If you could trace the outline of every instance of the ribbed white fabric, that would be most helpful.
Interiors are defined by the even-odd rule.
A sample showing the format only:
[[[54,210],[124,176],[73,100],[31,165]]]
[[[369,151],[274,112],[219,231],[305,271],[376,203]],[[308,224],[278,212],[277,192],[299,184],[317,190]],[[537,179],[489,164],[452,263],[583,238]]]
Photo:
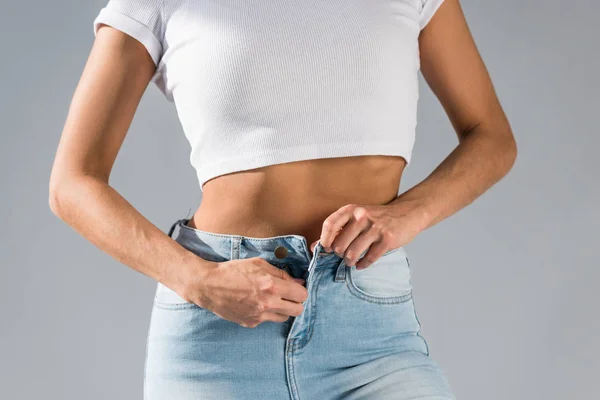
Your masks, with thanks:
[[[95,35],[101,22],[120,30],[140,41],[146,48],[157,66],[153,81],[169,101],[174,102],[185,134],[191,146],[190,161],[197,173],[200,187],[208,180],[224,174],[276,164],[311,159],[363,155],[395,155],[404,157],[409,164],[414,144],[417,115],[419,58],[418,37],[444,0],[223,0],[217,1],[171,0],[109,0],[93,22]]]

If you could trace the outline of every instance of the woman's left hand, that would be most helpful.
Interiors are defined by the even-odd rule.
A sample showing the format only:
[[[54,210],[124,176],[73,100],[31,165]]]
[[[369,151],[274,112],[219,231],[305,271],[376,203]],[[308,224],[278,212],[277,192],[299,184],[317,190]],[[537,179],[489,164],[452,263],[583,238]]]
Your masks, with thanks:
[[[325,219],[320,238],[321,243],[327,252],[333,251],[339,256],[344,258],[346,266],[354,266],[358,269],[367,268],[389,250],[400,247],[411,241],[425,227],[423,214],[415,204],[394,202],[389,204],[381,205],[367,205],[349,204],[342,207]],[[358,257],[366,251],[365,255],[357,261]],[[311,251],[317,242],[311,243]]]

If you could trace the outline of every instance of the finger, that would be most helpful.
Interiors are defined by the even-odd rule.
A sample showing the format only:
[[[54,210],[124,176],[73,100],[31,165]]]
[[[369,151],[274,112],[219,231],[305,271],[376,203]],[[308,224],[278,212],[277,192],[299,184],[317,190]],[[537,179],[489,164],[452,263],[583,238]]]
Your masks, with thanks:
[[[349,206],[344,206],[339,209],[333,213],[325,219],[322,225],[322,230],[320,238],[321,243],[327,252],[331,252],[331,246],[334,240],[338,233],[344,226],[352,217],[352,214]]]
[[[301,314],[304,310],[304,305],[300,302],[295,302],[283,299],[279,299],[274,301],[274,302],[266,312],[272,312],[284,315],[291,316],[297,316]]]
[[[286,322],[290,317],[290,315],[281,314],[276,312],[268,311],[264,311],[266,312],[261,313],[260,317],[259,317],[262,322],[268,321],[277,322]]]
[[[307,289],[301,284],[305,281],[302,279],[298,282],[297,278],[293,278],[285,271],[276,267],[265,260],[260,258],[264,262],[260,264],[262,268],[276,279],[275,289],[275,293],[279,295],[280,298],[285,299],[299,303],[301,303],[305,301],[308,295]]]
[[[281,279],[288,280],[292,280],[293,278],[284,270],[275,266],[264,259],[260,257],[260,265],[265,271],[271,275]]]
[[[379,238],[376,233],[372,230],[368,230],[362,232],[350,243],[345,251],[344,256],[344,261],[347,266],[354,266],[359,259],[363,253],[367,252],[371,247],[377,243]]]
[[[294,282],[290,281],[281,280],[276,283],[275,292],[279,297],[279,298],[297,303],[301,303],[305,302],[308,296],[308,291],[304,286]]]
[[[277,267],[269,263],[265,259],[265,263],[263,266],[267,273],[280,279],[288,281],[292,281],[302,285],[302,284],[306,283],[304,279],[292,277],[291,275],[284,270]]]
[[[368,222],[361,218],[360,220],[352,219],[345,225],[343,230],[337,235],[332,244],[332,248],[337,255],[341,257],[345,257],[346,252],[351,243],[356,239],[364,232],[368,232]]]
[[[356,263],[356,269],[361,270],[369,267],[383,255],[388,249],[382,242],[374,242],[370,247],[363,257]]]

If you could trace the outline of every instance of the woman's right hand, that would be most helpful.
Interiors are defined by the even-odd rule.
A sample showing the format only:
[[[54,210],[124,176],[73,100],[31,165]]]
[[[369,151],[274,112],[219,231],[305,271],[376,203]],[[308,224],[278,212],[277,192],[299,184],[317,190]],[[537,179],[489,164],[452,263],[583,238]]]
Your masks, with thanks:
[[[237,323],[244,327],[253,328],[265,321],[284,322],[291,316],[299,316],[303,311],[305,302],[308,296],[307,290],[304,286],[304,280],[292,277],[283,270],[276,267],[260,257],[238,259],[221,262],[204,262],[202,266],[203,274],[197,274],[192,271],[196,268],[185,269],[192,274],[183,279],[182,289],[177,291],[183,298],[211,311],[221,318]]]

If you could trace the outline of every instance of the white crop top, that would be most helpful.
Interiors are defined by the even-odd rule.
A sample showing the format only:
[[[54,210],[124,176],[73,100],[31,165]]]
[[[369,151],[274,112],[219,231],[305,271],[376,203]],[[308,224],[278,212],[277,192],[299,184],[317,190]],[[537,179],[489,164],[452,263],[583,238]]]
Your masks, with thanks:
[[[206,181],[223,174],[275,164],[311,159],[360,155],[398,155],[410,163],[414,143],[417,117],[419,56],[418,36],[444,0],[307,0],[297,1],[263,0],[109,0],[93,22],[95,36],[101,23],[119,29],[144,45],[157,66],[152,81],[175,107],[185,135],[191,145],[190,162],[196,171],[201,188]]]

